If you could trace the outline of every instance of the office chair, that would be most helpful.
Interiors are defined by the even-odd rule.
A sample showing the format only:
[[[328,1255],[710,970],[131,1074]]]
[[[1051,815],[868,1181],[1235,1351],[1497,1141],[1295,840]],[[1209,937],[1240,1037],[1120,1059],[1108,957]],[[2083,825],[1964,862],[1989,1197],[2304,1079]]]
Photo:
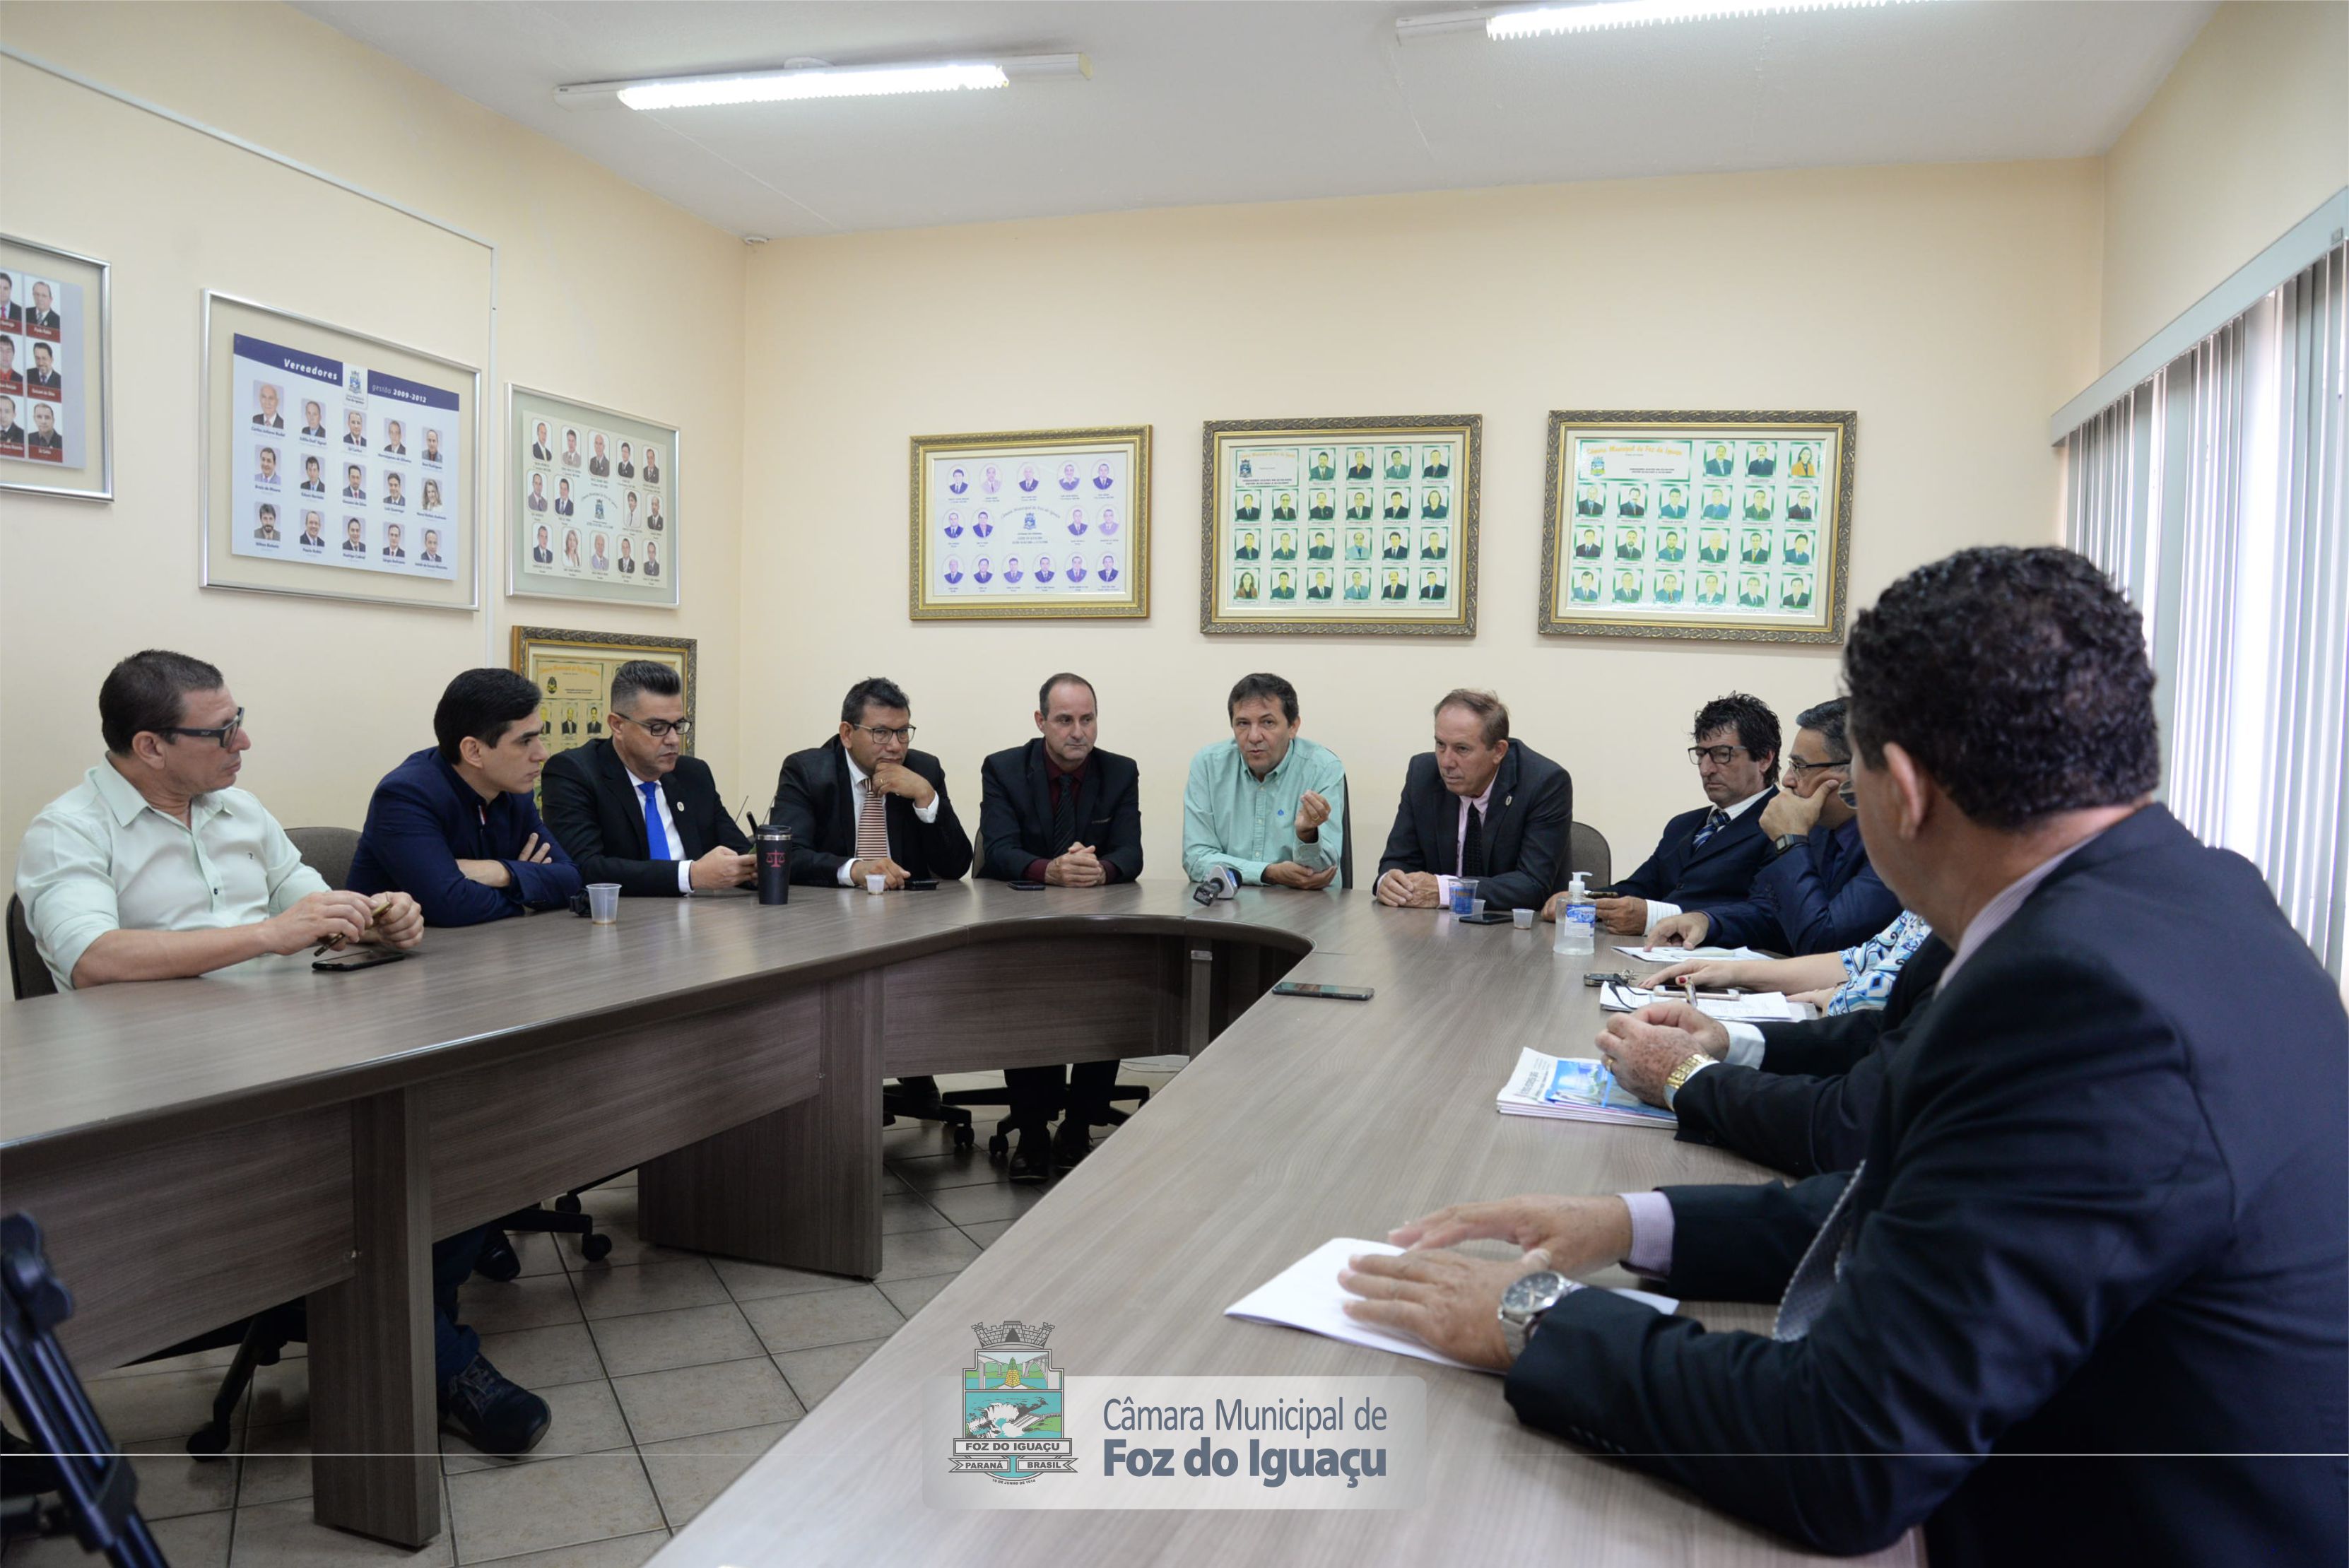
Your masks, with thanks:
[[[18,1001],[57,994],[57,986],[39,954],[27,923],[21,897],[11,893],[7,907],[7,950],[14,997]]]
[[[1588,887],[1599,888],[1611,887],[1611,853],[1608,841],[1599,830],[1578,820],[1571,823],[1568,860],[1568,877],[1577,871],[1585,873]]]

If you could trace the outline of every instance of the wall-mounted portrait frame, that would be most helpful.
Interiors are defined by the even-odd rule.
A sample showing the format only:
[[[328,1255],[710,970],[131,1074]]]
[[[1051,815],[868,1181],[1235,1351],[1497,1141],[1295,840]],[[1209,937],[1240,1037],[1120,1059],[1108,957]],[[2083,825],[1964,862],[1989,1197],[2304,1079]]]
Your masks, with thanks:
[[[566,750],[605,737],[604,718],[613,676],[621,665],[638,658],[660,663],[680,673],[688,715],[693,714],[697,696],[697,639],[636,634],[615,634],[516,624],[511,631],[510,667],[533,680],[543,691],[543,728],[549,752]],[[683,750],[693,753],[691,731],[683,740]]]
[[[909,617],[914,620],[1139,619],[1149,615],[1149,545],[1151,513],[1151,426],[1135,426],[911,438],[909,487]]]
[[[1200,625],[1209,634],[1369,634],[1421,636],[1475,635],[1482,429],[1480,414],[1212,421],[1203,426]]]
[[[479,608],[481,376],[476,366],[214,290],[203,295],[203,379],[200,402],[200,582],[203,587],[469,612]]]
[[[509,382],[507,387],[507,477],[504,486],[506,592],[511,596],[678,608],[682,564],[679,428]]]
[[[1549,427],[1538,628],[1543,634],[1820,644],[1841,643],[1846,621],[1857,416],[1853,411],[1552,411]]]
[[[110,265],[102,260],[0,233],[0,281],[6,297],[0,304],[0,340],[8,364],[0,371],[0,490],[109,502],[113,500]]]

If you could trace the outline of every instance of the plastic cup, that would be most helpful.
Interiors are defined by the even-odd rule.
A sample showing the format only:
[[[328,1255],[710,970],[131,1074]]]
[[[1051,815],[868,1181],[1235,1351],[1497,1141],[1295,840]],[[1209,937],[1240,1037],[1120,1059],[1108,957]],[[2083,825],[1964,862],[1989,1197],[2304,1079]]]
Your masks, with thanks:
[[[1528,908],[1516,908],[1512,911],[1512,920],[1516,928],[1521,930],[1529,930],[1533,927],[1537,911]]]
[[[1487,902],[1485,898],[1477,897],[1471,900],[1471,914],[1480,917],[1485,913]]]
[[[864,885],[868,893],[878,894],[885,891],[886,883],[885,874],[881,873],[870,873],[864,879]]]
[[[1473,913],[1479,879],[1464,877],[1456,880],[1453,883],[1450,901],[1450,911],[1455,915],[1466,915]]]
[[[591,923],[597,924],[610,924],[616,923],[621,888],[616,882],[586,884],[585,891],[589,898]]]

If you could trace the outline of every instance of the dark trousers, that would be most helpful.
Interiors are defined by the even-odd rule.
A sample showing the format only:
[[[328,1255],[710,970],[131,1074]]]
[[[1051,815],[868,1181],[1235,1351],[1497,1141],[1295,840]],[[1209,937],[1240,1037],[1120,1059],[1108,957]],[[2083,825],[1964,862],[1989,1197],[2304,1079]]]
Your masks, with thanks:
[[[475,1358],[480,1350],[479,1336],[473,1329],[457,1322],[459,1288],[473,1271],[479,1254],[492,1230],[486,1225],[435,1243],[433,1250],[433,1282],[436,1384],[443,1387]]]
[[[1121,1061],[1113,1059],[1079,1063],[1067,1069],[1058,1065],[1004,1069],[1012,1120],[1018,1127],[1046,1123],[1064,1101],[1071,1113],[1095,1123],[1106,1120],[1110,1089],[1113,1087]]]

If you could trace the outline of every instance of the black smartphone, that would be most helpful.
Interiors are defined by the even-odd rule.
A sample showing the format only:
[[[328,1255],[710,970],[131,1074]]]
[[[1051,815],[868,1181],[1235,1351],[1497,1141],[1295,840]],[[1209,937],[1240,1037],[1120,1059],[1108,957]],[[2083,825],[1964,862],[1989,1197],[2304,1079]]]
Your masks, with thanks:
[[[1455,923],[1484,925],[1508,924],[1513,923],[1511,913],[1488,909],[1483,913],[1454,917]]]
[[[316,971],[338,973],[358,970],[403,960],[409,955],[402,950],[370,944],[350,946],[314,961],[312,967]]]
[[[904,891],[934,891],[939,886],[938,878],[909,878],[903,885]]]
[[[1374,995],[1374,987],[1299,982],[1284,980],[1276,984],[1272,988],[1274,995],[1329,999],[1367,1001]]]
[[[1031,881],[1013,881],[1008,884],[1014,891],[1043,891],[1047,886],[1046,882]]]

